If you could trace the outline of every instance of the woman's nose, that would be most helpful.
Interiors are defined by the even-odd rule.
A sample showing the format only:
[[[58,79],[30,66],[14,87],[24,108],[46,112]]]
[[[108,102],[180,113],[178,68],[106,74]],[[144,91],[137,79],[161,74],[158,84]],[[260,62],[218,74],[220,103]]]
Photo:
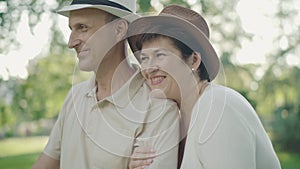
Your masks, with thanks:
[[[142,68],[142,71],[143,69],[146,73],[150,74],[155,72],[159,70],[159,69],[158,65],[154,64],[155,65],[149,65],[145,67]]]

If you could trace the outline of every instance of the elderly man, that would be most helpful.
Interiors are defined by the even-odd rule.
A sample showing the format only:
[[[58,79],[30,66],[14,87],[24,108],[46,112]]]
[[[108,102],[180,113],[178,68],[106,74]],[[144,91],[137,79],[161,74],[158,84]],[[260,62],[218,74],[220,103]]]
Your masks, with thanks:
[[[151,97],[151,93],[142,76],[138,67],[130,64],[127,60],[126,36],[128,23],[136,18],[134,0],[73,0],[70,6],[65,7],[57,12],[69,18],[69,25],[71,32],[68,46],[76,50],[79,70],[95,72],[91,80],[78,84],[72,87],[66,98],[56,123],[52,130],[49,140],[43,152],[31,169],[59,168],[68,169],[89,169],[93,168],[102,169],[127,169],[134,145],[138,147],[137,143],[156,148],[157,157],[153,162],[152,168],[176,168],[179,136],[179,118],[177,105],[173,102],[166,99],[156,99]]]

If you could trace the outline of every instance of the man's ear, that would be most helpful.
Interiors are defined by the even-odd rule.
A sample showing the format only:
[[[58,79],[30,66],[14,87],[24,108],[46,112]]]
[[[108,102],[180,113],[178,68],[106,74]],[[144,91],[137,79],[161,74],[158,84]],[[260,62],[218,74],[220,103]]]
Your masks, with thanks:
[[[116,36],[118,41],[121,41],[126,36],[128,28],[128,22],[126,20],[122,19],[118,19],[115,24],[115,30]]]
[[[198,52],[193,52],[192,55],[192,68],[193,66],[194,70],[198,70],[199,67],[202,61],[201,56],[202,55]]]

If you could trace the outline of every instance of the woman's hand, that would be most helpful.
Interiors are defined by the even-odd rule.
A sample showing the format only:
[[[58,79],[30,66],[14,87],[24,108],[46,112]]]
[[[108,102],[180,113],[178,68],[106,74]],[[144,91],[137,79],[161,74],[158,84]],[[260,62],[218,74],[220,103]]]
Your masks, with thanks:
[[[153,148],[145,147],[135,147],[129,164],[129,169],[143,169],[152,164],[153,160],[156,156],[155,155],[155,150],[151,149]]]

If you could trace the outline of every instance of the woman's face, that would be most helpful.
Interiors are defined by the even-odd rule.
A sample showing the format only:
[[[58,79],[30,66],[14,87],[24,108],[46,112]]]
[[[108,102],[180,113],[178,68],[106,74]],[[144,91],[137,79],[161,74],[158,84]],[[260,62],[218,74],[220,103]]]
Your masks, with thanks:
[[[177,101],[181,96],[180,92],[183,91],[183,87],[188,87],[187,73],[191,74],[191,70],[187,60],[186,62],[182,60],[182,55],[179,49],[175,47],[171,39],[166,37],[160,36],[150,40],[143,43],[141,53],[139,59],[141,65],[142,73],[147,82],[152,90],[152,94],[154,97],[165,98],[173,99]]]

